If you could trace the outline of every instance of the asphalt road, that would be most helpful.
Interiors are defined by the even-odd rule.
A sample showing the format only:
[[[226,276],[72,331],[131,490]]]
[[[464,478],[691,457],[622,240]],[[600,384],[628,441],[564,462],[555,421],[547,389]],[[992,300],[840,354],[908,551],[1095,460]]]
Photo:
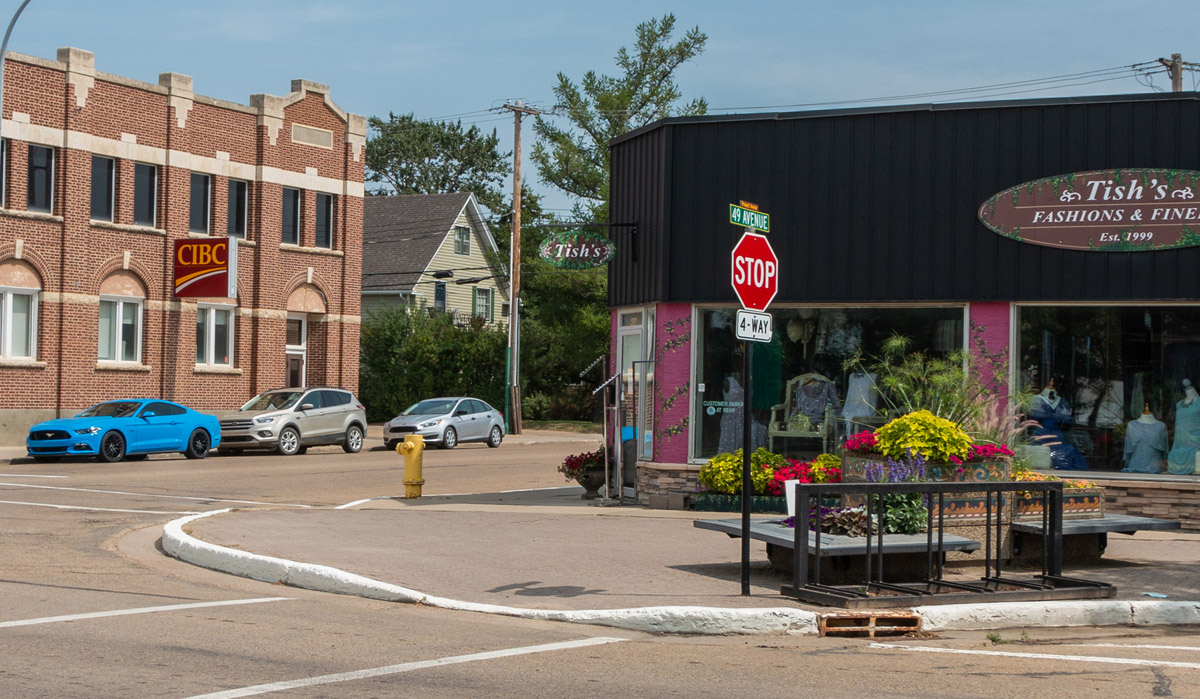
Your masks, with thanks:
[[[932,637],[864,639],[795,637],[694,638],[646,635],[585,626],[520,620],[309,592],[215,573],[163,556],[156,548],[161,525],[186,513],[229,507],[326,507],[402,493],[400,459],[380,449],[347,456],[335,448],[320,448],[301,456],[246,455],[191,461],[176,456],[104,466],[90,462],[0,464],[0,697],[191,696],[222,692],[224,697],[283,691],[289,696],[732,696],[930,697],[1039,696],[1200,696],[1200,629],[1076,629],[958,633]],[[562,486],[555,467],[564,455],[589,448],[588,438],[523,438],[493,450],[474,445],[426,453],[426,493],[451,494]]]

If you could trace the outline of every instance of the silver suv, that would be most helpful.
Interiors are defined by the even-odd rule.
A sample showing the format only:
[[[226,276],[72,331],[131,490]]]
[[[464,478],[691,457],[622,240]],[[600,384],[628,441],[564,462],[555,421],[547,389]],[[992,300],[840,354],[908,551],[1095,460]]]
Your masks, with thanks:
[[[303,454],[310,445],[340,444],[346,453],[358,453],[362,448],[366,425],[365,408],[351,392],[341,388],[318,386],[302,388],[283,388],[266,391],[245,404],[236,412],[220,416],[221,438],[220,453],[237,453],[245,449],[274,449],[285,455]]]

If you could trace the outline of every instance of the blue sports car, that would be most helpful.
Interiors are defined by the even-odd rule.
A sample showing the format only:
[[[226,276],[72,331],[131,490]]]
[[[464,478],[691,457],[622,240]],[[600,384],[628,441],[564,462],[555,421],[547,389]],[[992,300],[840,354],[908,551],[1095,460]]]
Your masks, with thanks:
[[[220,430],[217,418],[168,401],[148,399],[113,400],[95,405],[72,418],[60,418],[36,424],[30,429],[26,443],[29,456],[40,462],[55,462],[66,456],[95,456],[99,462],[116,462],[126,458],[133,460],[145,459],[149,453],[180,452],[190,459],[204,458],[209,451],[220,445]]]

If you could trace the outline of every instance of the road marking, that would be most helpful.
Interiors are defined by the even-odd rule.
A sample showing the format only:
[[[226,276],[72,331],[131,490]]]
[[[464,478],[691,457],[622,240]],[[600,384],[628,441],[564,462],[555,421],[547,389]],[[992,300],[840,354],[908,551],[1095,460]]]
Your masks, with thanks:
[[[0,474],[0,477],[10,477],[33,478],[62,479],[68,478],[68,476],[58,475],[27,474],[26,474]]]
[[[509,490],[490,492],[466,493],[440,494],[425,494],[424,498],[463,497],[484,495],[507,494],[553,490],[577,489],[579,486],[556,486],[540,488]],[[382,496],[378,497],[361,499],[335,507],[338,510],[351,508],[371,501],[390,499],[407,499],[397,495],[398,496]]]
[[[978,655],[1030,659],[1040,659],[1068,661],[1147,666],[1184,668],[1189,669],[1200,669],[1200,663],[1192,663],[1125,658],[1103,657],[1057,654],[1044,654],[940,648],[908,646],[897,644],[871,643],[872,648],[921,652]]]
[[[229,699],[294,689],[377,677],[448,665],[538,653],[615,643],[626,639],[607,637],[596,637],[571,641],[490,651],[394,665],[375,668],[259,685],[195,696],[190,699]]]
[[[1131,648],[1154,649],[1171,650],[1194,651],[1200,652],[1200,647],[1194,646],[1177,646],[1163,645],[1141,644],[1126,644],[1104,643],[1096,643],[1092,644],[1077,644],[1086,647],[1098,647]]]
[[[0,486],[24,488],[56,490],[121,495],[167,499],[175,499],[205,502],[226,502],[230,503],[297,507],[302,508],[311,508],[311,505],[284,503],[277,503],[208,497],[181,496],[94,489],[11,483],[0,482]]]
[[[7,628],[72,621],[129,615],[205,608],[251,604],[288,600],[294,598],[278,597],[246,599],[158,606],[107,611],[12,621],[0,622],[0,628]]]
[[[179,512],[173,511],[139,510],[128,509],[106,508],[62,505],[42,503],[0,500],[0,504],[7,504],[68,510],[78,510],[100,512],[149,514],[178,515],[199,514],[199,512],[193,511],[183,511]]]

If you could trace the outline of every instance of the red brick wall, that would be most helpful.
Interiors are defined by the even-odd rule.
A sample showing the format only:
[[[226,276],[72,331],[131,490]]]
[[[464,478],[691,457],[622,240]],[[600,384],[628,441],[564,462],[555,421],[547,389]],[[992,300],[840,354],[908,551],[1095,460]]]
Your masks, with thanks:
[[[227,153],[230,163],[273,168],[303,176],[309,167],[337,182],[363,183],[363,165],[346,141],[346,124],[320,93],[308,93],[287,107],[274,146],[252,110],[193,101],[182,129],[163,89],[156,86],[107,81],[98,76],[81,109],[64,71],[10,57],[5,66],[3,117],[11,120],[14,111],[30,115],[30,124],[60,130],[56,144],[54,216],[25,213],[28,146],[19,123],[4,132],[11,144],[4,207],[0,212],[0,261],[22,255],[41,275],[36,361],[20,367],[0,361],[0,411],[74,411],[100,400],[130,396],[163,397],[206,411],[231,410],[262,389],[285,384],[285,318],[289,293],[311,280],[324,293],[328,317],[310,316],[307,362],[309,383],[326,382],[357,390],[359,293],[361,285],[362,197],[343,195],[344,185],[334,183],[335,229],[333,252],[312,250],[316,191],[304,189],[301,249],[280,247],[282,185],[272,181],[250,181],[247,241],[240,246],[233,371],[196,367],[195,301],[173,299],[172,241],[189,235],[190,173],[187,155],[208,159],[211,182],[210,233],[226,234],[228,207],[228,178],[218,152]],[[157,231],[133,227],[134,158],[117,158],[115,225],[94,225],[90,220],[92,142],[103,138],[107,148],[133,153],[133,144],[121,144],[122,134],[134,135],[137,146],[167,151],[167,165],[159,164]],[[106,277],[124,267],[127,253],[130,270],[145,288],[140,366],[97,366],[99,288]],[[333,150],[291,142],[292,122],[334,132]],[[72,148],[63,148],[62,130],[69,131]]]

